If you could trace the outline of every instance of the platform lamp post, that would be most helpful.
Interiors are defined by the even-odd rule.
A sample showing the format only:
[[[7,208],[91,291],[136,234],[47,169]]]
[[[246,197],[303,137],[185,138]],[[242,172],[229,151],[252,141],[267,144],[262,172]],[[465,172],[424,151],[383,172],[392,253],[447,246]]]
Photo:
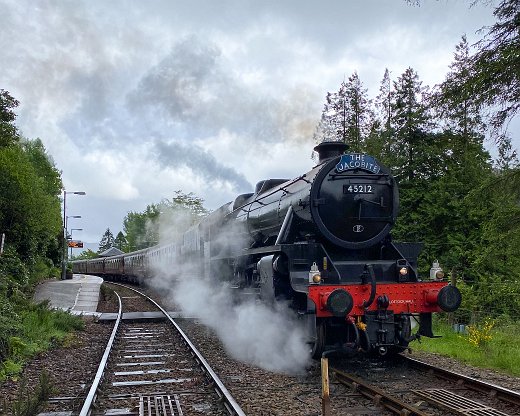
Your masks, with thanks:
[[[70,239],[72,242],[72,232],[75,231],[83,231],[83,229],[81,228],[71,228],[70,231]],[[70,257],[72,257],[72,248],[73,248],[71,245],[70,250]]]
[[[68,261],[68,255],[67,257],[68,249],[67,251],[68,244],[71,240],[71,235],[69,235],[68,230],[69,219],[78,219],[83,217],[80,215],[73,215],[71,216],[66,216],[65,219],[65,230],[66,240],[65,257],[66,255],[65,262],[67,265]]]
[[[66,198],[67,194],[80,195],[86,195],[85,191],[76,191],[74,192],[70,191],[68,192],[64,190],[63,193],[63,244],[64,246],[62,252],[62,268],[61,279],[64,280],[66,279],[66,269],[67,257],[68,249],[67,251],[68,242],[67,225],[67,221],[68,217],[66,215]],[[78,215],[74,217],[79,217]]]

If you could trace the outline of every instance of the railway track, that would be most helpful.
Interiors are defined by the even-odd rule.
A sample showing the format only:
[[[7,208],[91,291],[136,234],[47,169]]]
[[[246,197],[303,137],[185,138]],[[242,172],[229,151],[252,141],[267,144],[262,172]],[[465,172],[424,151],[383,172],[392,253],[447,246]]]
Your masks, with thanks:
[[[494,415],[506,415],[508,414],[492,407],[475,400],[466,398],[461,395],[464,390],[478,392],[481,397],[487,397],[491,400],[505,405],[513,414],[520,415],[520,393],[503,387],[438,367],[432,365],[409,357],[403,357],[410,366],[414,367],[427,372],[442,380],[449,381],[452,386],[456,387],[457,393],[445,388],[434,388],[423,390],[417,390],[416,394],[431,402],[436,403],[447,410],[454,411],[460,414],[469,414],[477,416]]]
[[[118,295],[119,309],[112,333],[92,384],[80,410],[62,414],[86,416],[115,415],[169,416],[202,414],[207,415],[234,415],[241,416],[245,414],[204,358],[173,319],[156,302],[135,289],[124,286],[125,290],[132,290],[135,295],[144,297],[149,305],[146,312],[125,311],[125,302],[133,296],[122,297]]]
[[[371,376],[360,376],[335,368],[331,369],[335,381],[349,387],[352,391],[372,400],[376,405],[394,414],[423,416],[432,415],[510,416],[520,415],[520,393],[515,391],[476,379],[407,357],[403,356],[401,361],[402,366],[401,370],[394,366],[388,371],[393,375],[381,377],[381,371],[373,371]],[[373,374],[379,374],[379,379],[374,379]]]
[[[160,321],[138,319],[121,321],[106,367],[99,377],[100,383],[91,396],[96,399],[85,414],[97,415],[180,414],[241,414],[229,404],[222,405],[224,395],[214,391],[215,384],[199,369],[200,365],[190,352],[186,358],[180,358],[180,351],[187,350],[182,340],[174,341],[173,329],[164,318]],[[413,415],[514,415],[520,412],[514,401],[501,402],[505,389],[490,395],[481,390],[467,391],[468,381],[448,381],[448,377],[435,374],[435,370],[408,359],[387,362],[354,358],[335,362],[331,366],[343,362],[347,364],[331,371],[331,415],[388,415],[392,414]],[[248,416],[279,415],[319,416],[321,391],[319,364],[311,363],[305,372],[291,375],[270,372],[235,360],[229,356],[211,330],[192,319],[180,319],[177,323],[202,352],[241,407]],[[150,302],[139,299],[133,288],[121,288],[125,316],[137,318],[141,315],[158,316],[160,310]],[[439,387],[451,393],[450,399],[453,408],[446,407],[421,394]],[[476,403],[464,409],[460,408],[461,396],[467,396]],[[340,376],[339,371],[356,374],[354,379]],[[81,406],[75,405],[72,412],[59,415],[77,415]],[[440,392],[440,396],[448,399],[447,393]],[[77,397],[85,398],[85,389]],[[52,409],[63,411],[67,406]],[[202,381],[200,387],[196,386],[196,381]],[[108,324],[98,324],[106,329]],[[180,359],[183,363],[174,365]],[[215,400],[207,400],[211,395]],[[165,334],[168,341],[163,342]]]

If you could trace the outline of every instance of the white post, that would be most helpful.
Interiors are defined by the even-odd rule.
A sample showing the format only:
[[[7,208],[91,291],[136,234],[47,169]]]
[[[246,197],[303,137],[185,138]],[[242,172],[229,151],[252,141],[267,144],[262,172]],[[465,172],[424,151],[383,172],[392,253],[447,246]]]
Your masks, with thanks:
[[[5,233],[2,233],[0,245],[0,255],[2,255],[3,254],[5,238]]]

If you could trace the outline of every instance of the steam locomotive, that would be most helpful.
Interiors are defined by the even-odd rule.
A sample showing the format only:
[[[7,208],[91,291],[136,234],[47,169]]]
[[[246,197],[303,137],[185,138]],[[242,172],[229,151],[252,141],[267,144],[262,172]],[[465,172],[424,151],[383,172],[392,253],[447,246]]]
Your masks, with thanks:
[[[197,273],[232,288],[241,296],[252,296],[266,302],[286,302],[304,323],[313,357],[320,357],[325,351],[346,349],[376,353],[382,356],[398,352],[408,347],[409,342],[421,336],[432,337],[432,313],[443,311],[453,312],[461,305],[461,295],[457,288],[447,283],[440,268],[435,269],[428,280],[422,281],[417,274],[417,258],[422,247],[421,243],[400,243],[392,241],[390,232],[398,214],[399,202],[398,187],[390,171],[369,154],[345,153],[347,146],[339,142],[324,142],[315,147],[320,160],[312,170],[294,179],[270,179],[259,182],[254,192],[240,195],[233,201],[224,205],[193,226],[176,241],[136,252],[107,258],[73,262],[73,272],[96,274],[111,278],[123,278],[147,283],[155,263],[172,264],[181,260],[198,265]],[[412,334],[412,319],[419,323],[417,332]]]

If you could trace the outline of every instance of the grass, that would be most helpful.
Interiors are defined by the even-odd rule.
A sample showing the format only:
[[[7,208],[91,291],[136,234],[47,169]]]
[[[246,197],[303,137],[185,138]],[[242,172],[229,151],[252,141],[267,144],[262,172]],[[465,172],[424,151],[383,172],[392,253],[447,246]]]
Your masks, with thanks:
[[[14,416],[33,416],[41,412],[45,404],[49,398],[53,390],[48,373],[44,370],[40,375],[38,385],[33,389],[28,388],[25,380],[22,381],[22,384],[15,401],[10,406],[10,414]],[[7,407],[4,402],[4,408],[8,408]]]
[[[466,334],[456,333],[448,324],[437,322],[434,327],[434,333],[443,337],[435,339],[422,337],[420,343],[416,341],[411,344],[412,349],[435,353],[455,358],[473,366],[498,370],[514,376],[520,376],[520,324],[514,323],[496,325],[489,329],[483,325],[475,327]]]
[[[47,303],[43,303],[29,306],[19,314],[20,318],[20,322],[15,334],[9,334],[3,337],[7,343],[7,356],[0,365],[0,381],[8,377],[15,378],[22,368],[25,362],[36,354],[40,352],[48,349],[55,345],[59,345],[66,344],[71,342],[71,333],[75,330],[82,330],[84,327],[84,323],[81,317],[72,315],[67,312],[50,310]]]

